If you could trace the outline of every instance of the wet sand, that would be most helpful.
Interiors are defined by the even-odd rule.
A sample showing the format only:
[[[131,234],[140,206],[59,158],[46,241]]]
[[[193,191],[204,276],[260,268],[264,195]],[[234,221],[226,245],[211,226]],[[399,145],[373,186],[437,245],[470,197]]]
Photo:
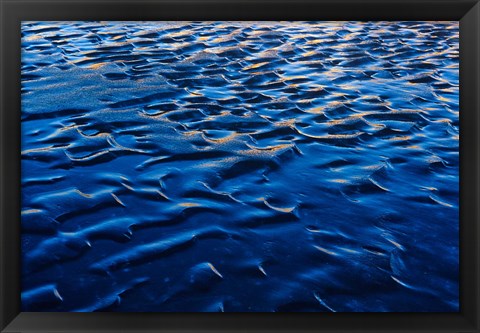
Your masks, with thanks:
[[[23,22],[22,27],[22,311],[219,311],[234,312],[311,311],[315,312],[458,311],[459,118],[458,109],[458,22]]]

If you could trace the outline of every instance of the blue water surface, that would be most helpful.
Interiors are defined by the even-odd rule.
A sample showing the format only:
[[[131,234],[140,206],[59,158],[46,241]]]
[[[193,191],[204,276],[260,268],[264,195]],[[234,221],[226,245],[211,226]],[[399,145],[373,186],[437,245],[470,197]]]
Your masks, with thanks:
[[[454,312],[459,310],[458,273],[459,185],[458,22],[22,22],[22,311],[263,312]]]

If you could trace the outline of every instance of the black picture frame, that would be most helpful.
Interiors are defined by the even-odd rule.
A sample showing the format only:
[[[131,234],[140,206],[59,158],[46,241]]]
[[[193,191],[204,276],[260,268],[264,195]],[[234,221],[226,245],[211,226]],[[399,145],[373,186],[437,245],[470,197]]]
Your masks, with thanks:
[[[201,332],[272,332],[276,331],[309,332],[480,332],[479,239],[480,107],[480,3],[476,0],[246,0],[99,0],[0,0],[1,22],[1,55],[0,170],[1,174],[0,201],[0,228],[1,241],[0,264],[0,330],[5,333],[32,332]],[[24,20],[294,20],[460,20],[460,238],[460,313],[288,313],[55,313],[34,313],[20,312],[20,81],[20,24]]]

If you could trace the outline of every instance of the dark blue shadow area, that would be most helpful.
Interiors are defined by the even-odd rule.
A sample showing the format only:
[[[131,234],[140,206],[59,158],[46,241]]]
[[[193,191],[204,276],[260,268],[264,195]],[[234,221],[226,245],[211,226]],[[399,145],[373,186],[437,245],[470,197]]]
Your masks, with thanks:
[[[459,187],[458,22],[23,22],[22,36],[22,311],[133,311],[326,312],[454,312],[459,310],[458,272]]]

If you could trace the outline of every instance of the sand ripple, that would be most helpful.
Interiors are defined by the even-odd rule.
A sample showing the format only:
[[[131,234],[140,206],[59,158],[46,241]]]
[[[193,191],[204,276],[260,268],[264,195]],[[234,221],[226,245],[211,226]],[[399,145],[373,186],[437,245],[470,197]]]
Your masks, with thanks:
[[[23,311],[408,311],[458,311],[458,150],[459,128],[458,103],[458,23],[450,22],[95,22],[23,22],[22,31],[22,191]]]

